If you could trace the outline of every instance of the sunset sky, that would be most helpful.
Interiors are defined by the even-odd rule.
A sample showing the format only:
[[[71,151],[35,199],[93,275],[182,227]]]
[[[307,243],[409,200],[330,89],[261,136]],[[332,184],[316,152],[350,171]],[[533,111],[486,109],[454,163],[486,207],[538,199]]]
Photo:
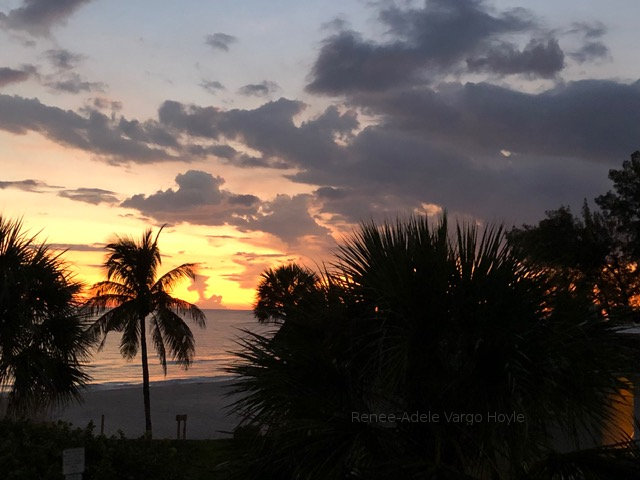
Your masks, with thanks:
[[[242,308],[251,305],[258,276],[266,267],[293,260],[313,266],[329,259],[336,242],[362,220],[391,218],[412,213],[439,214],[443,209],[460,218],[517,224],[539,220],[546,210],[565,204],[575,207],[610,188],[607,173],[640,148],[640,69],[637,26],[640,4],[637,0],[587,1],[369,0],[184,0],[172,2],[141,0],[0,0],[0,214],[13,218],[22,217],[29,230],[62,250],[79,278],[88,284],[100,280],[105,245],[115,234],[139,236],[146,227],[168,224],[159,241],[166,270],[183,262],[201,262],[199,280],[177,292],[204,307]]]

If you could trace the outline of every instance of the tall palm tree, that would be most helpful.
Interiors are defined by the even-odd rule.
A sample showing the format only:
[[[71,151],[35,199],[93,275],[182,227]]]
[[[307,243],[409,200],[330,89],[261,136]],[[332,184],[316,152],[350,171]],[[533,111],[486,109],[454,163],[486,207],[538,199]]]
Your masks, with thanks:
[[[108,333],[113,331],[122,333],[120,352],[127,359],[134,359],[140,347],[143,379],[143,390],[145,417],[145,435],[151,439],[152,431],[150,408],[149,375],[146,339],[147,319],[151,328],[151,338],[166,376],[167,366],[167,353],[186,370],[192,361],[195,351],[195,344],[192,332],[182,317],[188,318],[201,328],[205,328],[205,315],[196,305],[171,296],[170,291],[177,282],[186,278],[194,280],[196,264],[190,263],[182,264],[157,278],[158,268],[161,264],[161,257],[157,242],[164,225],[152,240],[152,229],[145,231],[139,243],[130,237],[116,237],[116,241],[105,246],[108,254],[104,264],[107,279],[92,286],[93,297],[85,303],[91,313],[100,315],[90,328],[92,338],[101,340],[99,349],[103,347]]]
[[[38,244],[34,236],[28,236],[23,230],[21,221],[11,221],[0,216],[0,387],[8,389],[8,413],[15,415],[31,414],[55,404],[78,398],[81,390],[90,377],[83,371],[83,362],[87,358],[89,343],[84,331],[86,327],[78,308],[79,304],[77,296],[83,285],[74,281],[60,255],[52,252],[46,244]]]

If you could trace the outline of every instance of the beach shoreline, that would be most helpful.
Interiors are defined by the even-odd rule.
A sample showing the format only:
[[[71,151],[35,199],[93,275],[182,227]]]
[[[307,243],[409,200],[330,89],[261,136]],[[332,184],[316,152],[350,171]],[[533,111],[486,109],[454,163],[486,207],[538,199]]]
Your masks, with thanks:
[[[186,439],[205,439],[228,438],[239,421],[238,417],[230,415],[227,406],[234,401],[228,394],[232,379],[221,377],[211,377],[153,382],[150,384],[153,437],[157,439],[176,438],[176,415],[187,415]],[[142,384],[121,386],[110,388],[101,383],[87,388],[83,394],[81,403],[74,403],[53,410],[46,416],[46,420],[70,422],[74,427],[85,428],[91,421],[95,426],[94,433],[100,434],[102,414],[105,418],[104,435],[119,435],[120,430],[127,438],[138,438],[144,434],[144,417]]]

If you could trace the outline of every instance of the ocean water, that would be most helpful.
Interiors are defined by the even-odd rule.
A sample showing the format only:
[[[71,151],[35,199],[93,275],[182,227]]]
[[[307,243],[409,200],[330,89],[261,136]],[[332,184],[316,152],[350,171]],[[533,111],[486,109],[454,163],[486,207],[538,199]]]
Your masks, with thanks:
[[[187,371],[167,357],[167,375],[165,376],[149,337],[147,341],[149,360],[150,381],[154,382],[161,381],[184,382],[225,380],[230,375],[223,370],[235,359],[230,351],[237,350],[236,340],[243,335],[240,329],[246,329],[263,334],[273,329],[273,327],[261,325],[254,319],[251,311],[233,310],[204,310],[208,323],[204,330],[190,323],[195,340],[196,354],[193,362]],[[98,389],[123,387],[143,382],[140,352],[130,362],[123,358],[119,350],[121,335],[115,332],[109,333],[104,347],[100,352],[95,352],[87,367],[87,371],[92,377],[89,388]]]

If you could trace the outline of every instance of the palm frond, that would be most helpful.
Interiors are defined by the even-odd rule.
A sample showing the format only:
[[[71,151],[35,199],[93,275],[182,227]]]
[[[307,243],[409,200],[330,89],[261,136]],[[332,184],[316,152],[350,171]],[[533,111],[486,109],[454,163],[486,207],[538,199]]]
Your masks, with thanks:
[[[120,345],[120,352],[122,356],[128,359],[133,359],[136,355],[141,341],[145,341],[145,339],[141,339],[141,321],[139,317],[135,320],[131,319],[122,323],[122,335]]]
[[[191,330],[181,317],[168,308],[160,307],[156,312],[155,317],[159,332],[168,348],[169,352],[174,360],[186,368],[190,365],[195,353],[195,341]]]
[[[173,297],[165,292],[158,292],[154,295],[154,299],[157,309],[168,309],[181,317],[186,317],[195,323],[199,328],[206,328],[206,316],[199,307],[186,301]]]
[[[88,335],[94,342],[99,341],[98,351],[102,350],[105,344],[109,332],[122,332],[126,324],[139,321],[137,304],[135,300],[125,297],[121,303],[104,313],[91,324],[87,331]],[[115,299],[108,299],[108,301],[103,301],[103,299],[97,299],[98,306],[108,304]]]
[[[152,332],[151,330],[152,341],[159,358],[165,377],[167,373],[167,365],[165,343],[162,333],[162,331],[158,321],[158,315],[156,312],[152,317]]]
[[[188,279],[195,280],[196,276],[196,270],[197,264],[193,263],[186,263],[175,268],[166,273],[157,280],[151,288],[151,292],[169,292],[175,285],[175,284],[184,279]]]
[[[128,285],[112,281],[107,280],[96,283],[92,286],[90,291],[93,296],[101,296],[106,294],[110,294],[133,297],[136,292]]]

